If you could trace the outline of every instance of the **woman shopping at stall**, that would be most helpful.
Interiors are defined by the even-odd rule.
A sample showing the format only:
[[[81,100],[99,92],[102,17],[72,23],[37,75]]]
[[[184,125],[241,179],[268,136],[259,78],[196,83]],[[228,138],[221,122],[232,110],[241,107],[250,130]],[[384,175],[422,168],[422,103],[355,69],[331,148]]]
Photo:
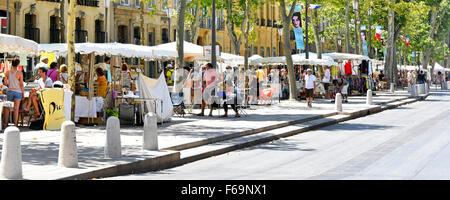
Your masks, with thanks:
[[[24,95],[23,74],[22,72],[18,71],[18,66],[20,62],[19,58],[16,57],[12,62],[12,66],[11,70],[7,71],[5,74],[5,85],[8,86],[7,99],[9,101],[13,101],[14,103],[14,126],[18,127],[18,121],[19,111],[21,100],[23,100]],[[5,111],[4,111],[2,128],[3,130],[7,127],[10,113],[9,107],[4,107]]]
[[[106,78],[102,68],[101,69],[100,67],[96,69],[97,79],[96,81],[98,85],[97,91],[99,96],[103,98],[105,98],[106,97],[108,82]]]

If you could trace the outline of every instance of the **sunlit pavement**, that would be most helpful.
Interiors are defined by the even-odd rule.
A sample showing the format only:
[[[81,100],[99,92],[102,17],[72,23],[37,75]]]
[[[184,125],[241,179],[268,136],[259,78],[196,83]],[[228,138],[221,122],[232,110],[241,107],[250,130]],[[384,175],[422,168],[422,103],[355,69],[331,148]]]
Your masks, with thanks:
[[[150,173],[128,176],[115,177],[110,179],[328,179],[450,179],[450,131],[448,122],[450,121],[450,90],[442,91],[432,91],[430,95],[426,100],[360,118],[282,139],[269,143],[236,151],[191,163],[175,168]]]

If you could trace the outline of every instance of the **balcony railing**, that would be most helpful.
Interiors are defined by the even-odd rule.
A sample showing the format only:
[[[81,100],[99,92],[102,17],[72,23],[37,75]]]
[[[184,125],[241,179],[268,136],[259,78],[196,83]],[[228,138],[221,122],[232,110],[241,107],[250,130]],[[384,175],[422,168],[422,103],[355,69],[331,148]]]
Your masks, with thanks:
[[[79,5],[86,6],[95,7],[99,7],[99,1],[97,0],[77,0],[77,4]]]
[[[88,32],[85,30],[75,30],[75,42],[78,43],[83,43],[87,42],[87,40]]]
[[[103,31],[95,31],[95,43],[104,43],[106,42],[105,37],[105,32]]]
[[[28,39],[32,40],[38,43],[40,43],[40,32],[39,28],[35,28],[30,26],[25,26],[25,38]]]
[[[60,41],[60,36],[61,32],[60,29],[54,28],[50,28],[50,43],[60,43],[61,39]]]

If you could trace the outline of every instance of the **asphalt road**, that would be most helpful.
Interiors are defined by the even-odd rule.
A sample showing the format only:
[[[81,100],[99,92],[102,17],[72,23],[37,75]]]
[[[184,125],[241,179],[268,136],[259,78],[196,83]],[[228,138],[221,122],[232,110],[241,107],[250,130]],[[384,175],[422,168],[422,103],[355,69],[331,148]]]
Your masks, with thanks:
[[[282,139],[265,144],[232,152],[218,156],[198,161],[174,168],[161,171],[134,175],[106,178],[110,180],[159,180],[163,179],[178,180],[219,179],[234,180],[261,179],[265,180],[310,179],[330,180],[347,179],[393,179],[397,180],[410,179],[450,179],[450,90],[445,91],[435,91],[424,101],[418,102],[364,117]]]

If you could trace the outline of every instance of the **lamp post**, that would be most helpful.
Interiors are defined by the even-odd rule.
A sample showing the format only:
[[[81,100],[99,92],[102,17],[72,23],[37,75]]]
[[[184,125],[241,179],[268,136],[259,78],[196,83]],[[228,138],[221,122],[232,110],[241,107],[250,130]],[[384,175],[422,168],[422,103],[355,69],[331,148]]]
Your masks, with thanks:
[[[6,16],[7,20],[6,18],[7,21],[6,24],[7,22],[6,27],[6,34],[9,34],[9,6],[10,2],[11,1],[7,0],[6,9],[7,9],[6,12]]]
[[[372,39],[371,34],[372,27],[371,29],[371,19],[372,9],[370,8],[368,12],[369,16],[369,21],[368,36],[368,52],[369,58],[372,58],[371,43]]]
[[[169,6],[167,9],[166,7],[166,12],[168,19],[168,34],[169,44],[171,40],[171,19],[173,12],[172,14],[172,10]]]
[[[108,41],[108,34],[107,36],[108,28],[108,24],[107,26],[108,20],[108,9],[110,5],[110,0],[104,0],[105,12],[105,41],[103,41],[107,43]]]
[[[216,67],[216,47],[216,22],[215,24],[216,16],[216,4],[215,0],[212,0],[212,34],[211,41],[212,39],[211,50],[211,60],[214,70]]]
[[[281,42],[282,38],[280,37],[282,37],[283,29],[281,28],[278,29],[279,37],[279,56],[281,56],[281,52],[280,54],[281,50],[281,45],[282,47]]]
[[[353,5],[355,16],[355,54],[358,54],[358,41],[357,26],[357,12],[358,2],[355,0],[353,1]]]
[[[308,0],[305,0],[305,30],[306,36],[305,53],[305,58],[308,59],[309,59],[309,53],[308,36]]]

